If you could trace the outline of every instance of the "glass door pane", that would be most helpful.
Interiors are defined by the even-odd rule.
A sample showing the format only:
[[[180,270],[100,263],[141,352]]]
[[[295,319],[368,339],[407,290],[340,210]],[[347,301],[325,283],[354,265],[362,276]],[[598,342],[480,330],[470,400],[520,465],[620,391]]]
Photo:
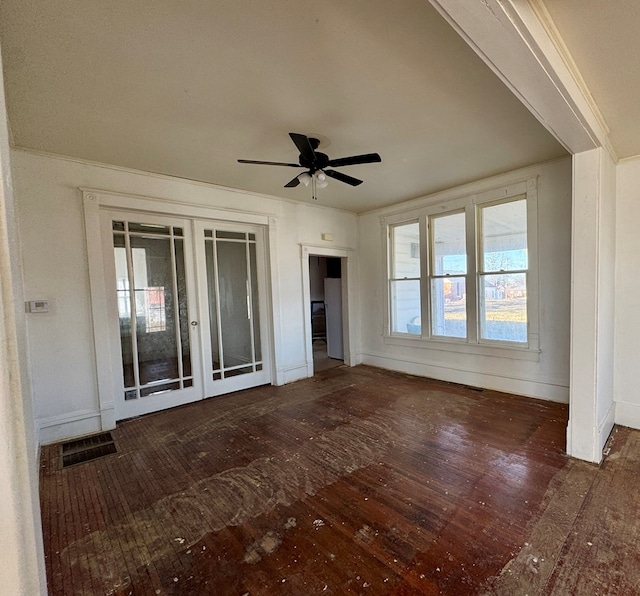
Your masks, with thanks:
[[[188,388],[193,385],[188,313],[183,227],[121,221],[112,223],[120,336],[124,384],[124,400],[130,401]]]
[[[218,277],[220,299],[221,333],[223,360],[223,369],[254,363],[250,314],[250,298],[248,294],[247,244],[217,240],[217,251]]]
[[[250,269],[249,273],[251,292],[251,312],[253,325],[255,360],[262,361],[260,329],[260,319],[259,300],[257,274],[256,247],[255,243],[249,243],[248,247],[249,251],[249,263]],[[250,233],[249,240],[253,236]]]
[[[200,233],[203,240],[204,255],[199,257],[205,272],[206,282],[206,295],[201,294],[202,303],[206,305],[202,312],[208,316],[209,351],[206,360],[212,366],[206,377],[212,382],[208,391],[211,396],[269,382],[269,376],[264,366],[260,312],[260,255],[257,238],[262,236],[253,232],[207,227],[203,224]]]

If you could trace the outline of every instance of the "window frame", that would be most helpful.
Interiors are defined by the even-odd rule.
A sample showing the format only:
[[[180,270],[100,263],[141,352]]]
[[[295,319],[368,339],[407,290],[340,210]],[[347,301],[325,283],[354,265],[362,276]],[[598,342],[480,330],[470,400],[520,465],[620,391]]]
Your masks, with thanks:
[[[417,281],[419,285],[420,301],[421,332],[423,333],[423,327],[422,323],[424,315],[423,311],[424,307],[424,256],[421,250],[424,241],[421,222],[420,218],[409,218],[409,219],[396,222],[389,225],[388,230],[387,289],[387,303],[390,309],[393,303],[393,289],[395,284],[400,281]],[[395,228],[418,223],[419,237],[419,277],[395,277],[396,272],[395,235]],[[391,311],[387,308],[388,314],[387,318],[389,334],[396,336],[401,335],[406,335],[410,337],[421,337],[421,334],[406,332],[390,331],[393,324],[393,319]]]
[[[456,195],[450,191],[436,196],[450,195],[444,202],[441,198],[425,199],[421,206],[380,217],[387,267],[383,274],[386,280],[383,338],[385,344],[391,345],[528,360],[539,361],[539,304],[537,244],[538,240],[537,217],[537,176],[472,194]],[[480,220],[482,207],[519,200],[526,199],[528,267],[526,272],[527,288],[527,342],[516,342],[480,338],[480,277],[482,252]],[[458,338],[432,334],[431,275],[432,266],[430,222],[432,218],[464,211],[465,215],[467,260],[466,288],[467,312],[467,338]],[[391,227],[419,221],[420,237],[421,287],[421,335],[392,331],[391,258]]]
[[[527,342],[522,342],[485,338],[482,334],[482,279],[489,275],[496,275],[525,274],[525,286],[528,290],[530,265],[529,260],[529,213],[526,193],[499,200],[482,202],[476,205],[477,231],[476,245],[477,249],[477,265],[476,269],[477,289],[478,343],[493,345],[508,345],[528,347],[529,341],[529,313],[530,307],[529,298],[527,295]],[[484,263],[484,237],[482,233],[483,221],[483,210],[495,206],[516,202],[525,200],[527,235],[527,269],[500,269],[496,271],[486,271]]]
[[[435,213],[427,214],[426,219],[426,231],[428,246],[426,247],[429,258],[427,265],[427,285],[428,299],[430,304],[428,324],[429,323],[428,335],[430,338],[460,341],[467,341],[469,334],[469,307],[465,296],[465,337],[459,337],[448,335],[434,333],[434,301],[433,284],[434,280],[452,278],[464,278],[465,282],[465,294],[468,295],[469,261],[468,236],[468,218],[466,209],[461,208]],[[464,215],[466,262],[465,273],[461,275],[439,274],[436,273],[435,253],[435,235],[433,231],[435,220],[459,214]]]

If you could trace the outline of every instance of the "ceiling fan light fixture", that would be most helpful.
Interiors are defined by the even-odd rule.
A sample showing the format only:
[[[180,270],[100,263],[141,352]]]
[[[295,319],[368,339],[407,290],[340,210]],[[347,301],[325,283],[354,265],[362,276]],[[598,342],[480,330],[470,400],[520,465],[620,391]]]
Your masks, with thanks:
[[[314,175],[316,183],[316,188],[320,189],[328,187],[328,183],[326,174],[321,170],[318,170]]]
[[[308,187],[312,179],[311,175],[307,172],[304,172],[298,176],[298,180],[306,187]]]

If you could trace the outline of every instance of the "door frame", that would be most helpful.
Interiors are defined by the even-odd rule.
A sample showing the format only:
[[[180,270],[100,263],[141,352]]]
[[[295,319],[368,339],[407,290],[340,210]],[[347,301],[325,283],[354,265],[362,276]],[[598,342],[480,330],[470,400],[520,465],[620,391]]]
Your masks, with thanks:
[[[357,365],[355,346],[355,339],[352,322],[355,321],[355,315],[353,311],[355,286],[354,285],[354,257],[353,250],[348,248],[339,248],[302,244],[301,249],[301,256],[303,289],[304,319],[305,345],[305,354],[308,377],[312,377],[314,373],[311,314],[309,306],[311,301],[310,280],[309,257],[313,256],[324,257],[336,257],[341,259],[343,336],[344,364],[348,366],[353,366]]]
[[[163,215],[188,219],[198,219],[264,226],[267,306],[267,325],[271,384],[276,383],[276,343],[274,339],[274,320],[273,297],[275,289],[272,262],[275,257],[273,243],[276,220],[268,215],[229,210],[185,202],[79,187],[83,202],[86,243],[93,327],[93,343],[95,358],[96,383],[101,425],[102,430],[114,429],[116,425],[115,401],[120,396],[115,381],[121,367],[120,359],[115,357],[110,343],[104,340],[109,337],[112,323],[107,296],[111,288],[107,288],[103,247],[104,240],[101,227],[101,210],[114,210],[151,215]]]

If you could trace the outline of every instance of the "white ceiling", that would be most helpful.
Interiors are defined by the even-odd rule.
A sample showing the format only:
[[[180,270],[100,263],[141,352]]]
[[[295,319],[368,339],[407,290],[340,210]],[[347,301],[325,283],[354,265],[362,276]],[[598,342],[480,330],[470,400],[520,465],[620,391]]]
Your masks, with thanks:
[[[544,0],[544,4],[603,117],[610,130],[609,137],[618,157],[622,158],[640,155],[640,2],[636,0]]]
[[[328,0],[319,3],[306,0],[202,0],[138,2],[93,0],[42,2],[35,0],[1,0],[0,30],[9,118],[14,146],[142,170],[172,175],[303,201],[311,201],[308,187],[282,188],[298,170],[236,163],[236,158],[297,162],[297,152],[287,133],[297,132],[321,138],[321,150],[334,157],[378,151],[383,163],[346,167],[340,171],[365,180],[357,189],[333,180],[319,194],[319,203],[359,212],[411,198],[566,154],[562,148],[425,0]]]

